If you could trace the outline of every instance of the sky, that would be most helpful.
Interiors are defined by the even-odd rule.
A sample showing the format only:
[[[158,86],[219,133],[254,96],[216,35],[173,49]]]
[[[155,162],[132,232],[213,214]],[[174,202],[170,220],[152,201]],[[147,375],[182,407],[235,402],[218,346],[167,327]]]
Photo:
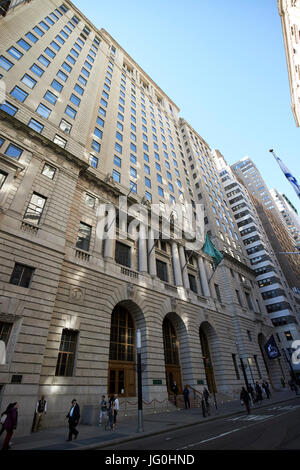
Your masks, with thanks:
[[[74,5],[99,29],[104,28],[175,103],[180,109],[180,114],[204,139],[212,149],[218,148],[230,165],[247,155],[254,161],[269,188],[275,187],[279,191],[285,193],[300,213],[300,200],[269,151],[272,147],[300,183],[299,145],[300,131],[296,126],[291,107],[291,99],[281,23],[276,0],[153,0],[146,1],[134,0],[115,0],[108,2],[89,0],[73,0]]]

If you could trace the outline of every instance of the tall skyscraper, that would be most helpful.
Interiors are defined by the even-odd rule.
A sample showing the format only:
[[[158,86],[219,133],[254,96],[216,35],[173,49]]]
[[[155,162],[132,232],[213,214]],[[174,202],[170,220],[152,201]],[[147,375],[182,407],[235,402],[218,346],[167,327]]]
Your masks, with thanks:
[[[255,206],[279,263],[290,288],[295,289],[300,289],[300,262],[299,255],[293,253],[297,251],[296,242],[286,222],[282,216],[258,169],[248,156],[231,166],[234,172],[240,180],[247,188]]]
[[[280,192],[273,188],[270,189],[270,193],[287,227],[292,236],[295,241],[297,249],[300,250],[300,219],[296,209],[286,195]]]
[[[266,309],[275,328],[276,338],[283,353],[283,358],[290,360],[293,351],[291,347],[291,340],[300,340],[300,296],[289,287],[273,248],[264,229],[264,225],[257,212],[254,202],[247,189],[239,180],[220,152],[216,149],[213,154],[222,179],[222,184],[235,218],[238,224],[240,235],[252,268],[256,274],[256,278]],[[293,365],[296,374],[300,376],[300,366]]]
[[[17,400],[22,408],[18,432],[29,433],[37,397],[43,394],[48,398],[47,426],[64,424],[65,409],[75,396],[80,401],[84,417],[86,406],[94,406],[95,420],[101,393],[118,393],[122,402],[136,396],[136,332],[142,331],[143,400],[166,406],[172,384],[176,380],[179,390],[187,383],[196,391],[206,384],[211,391],[237,397],[243,384],[267,378],[275,388],[280,386],[280,377],[287,374],[283,364],[266,356],[264,346],[273,331],[234,218],[207,143],[185,120],[179,118],[179,108],[150,77],[105,30],[96,28],[70,1],[30,1],[8,2],[0,24],[0,79],[6,90],[5,98],[0,105],[0,215],[1,255],[0,339],[6,345],[6,358],[0,369],[1,400],[3,404]],[[224,261],[213,271],[213,259],[202,250],[193,234],[199,202],[204,205],[204,232],[223,253]],[[184,222],[184,235],[177,236]],[[235,294],[241,292],[241,302]]]

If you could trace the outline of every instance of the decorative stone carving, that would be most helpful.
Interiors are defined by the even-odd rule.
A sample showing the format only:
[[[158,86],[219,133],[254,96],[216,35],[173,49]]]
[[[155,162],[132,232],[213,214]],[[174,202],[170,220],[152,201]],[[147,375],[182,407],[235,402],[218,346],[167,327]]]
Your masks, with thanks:
[[[85,294],[85,289],[84,289],[80,287],[70,287],[70,289],[69,300],[74,303],[82,303],[84,302]]]
[[[177,299],[173,298],[170,299],[171,307],[172,311],[175,312],[176,312],[178,306],[178,302]]]
[[[127,286],[127,294],[128,298],[132,298],[134,295],[135,291],[135,287],[132,283],[128,283]]]

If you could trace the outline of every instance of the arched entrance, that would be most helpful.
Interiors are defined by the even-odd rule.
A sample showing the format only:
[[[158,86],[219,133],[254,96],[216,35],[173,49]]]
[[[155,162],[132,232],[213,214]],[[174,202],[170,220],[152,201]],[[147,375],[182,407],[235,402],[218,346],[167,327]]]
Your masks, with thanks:
[[[114,393],[125,397],[136,396],[136,383],[135,379],[136,375],[135,366],[135,327],[133,319],[129,311],[122,306],[118,305],[114,309],[112,313],[111,324],[110,346],[109,359],[108,382],[108,394]]]
[[[166,380],[168,393],[171,393],[172,384],[176,381],[178,388],[178,393],[181,394],[182,393],[182,389],[181,370],[179,356],[179,345],[175,329],[171,321],[166,317],[163,322],[163,336],[164,348],[165,362]]]
[[[211,326],[207,323],[203,323],[200,327],[199,332],[202,354],[203,361],[207,384],[210,393],[218,392],[217,391],[215,377],[213,365],[209,345],[208,335],[210,329],[213,330]]]

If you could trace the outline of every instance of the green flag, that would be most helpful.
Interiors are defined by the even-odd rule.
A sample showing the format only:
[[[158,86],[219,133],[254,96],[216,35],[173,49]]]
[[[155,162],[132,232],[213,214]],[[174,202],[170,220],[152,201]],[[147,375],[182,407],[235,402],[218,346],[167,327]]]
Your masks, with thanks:
[[[224,258],[221,252],[214,246],[209,237],[207,233],[206,235],[206,238],[204,246],[202,247],[202,251],[207,254],[213,258],[214,270],[216,269],[219,264],[223,259]]]

